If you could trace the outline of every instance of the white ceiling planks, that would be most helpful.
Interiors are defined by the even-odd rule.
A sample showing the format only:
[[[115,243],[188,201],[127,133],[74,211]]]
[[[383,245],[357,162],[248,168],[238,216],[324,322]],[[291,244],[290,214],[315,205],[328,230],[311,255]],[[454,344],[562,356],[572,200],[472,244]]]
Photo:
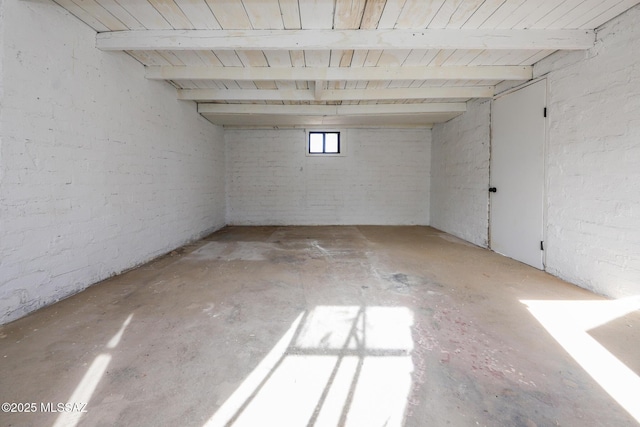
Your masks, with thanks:
[[[559,4],[557,1],[544,1],[546,2],[541,2],[538,6],[532,9],[526,9],[522,6],[521,9],[525,9],[525,15],[516,23],[512,25],[507,20],[509,28],[522,29],[527,29],[532,28],[543,18],[548,15],[552,15],[554,11],[558,8]]]
[[[147,0],[165,19],[174,29],[194,29],[195,27],[179,6],[175,2],[174,0]]]
[[[476,8],[480,5],[476,3],[476,0],[446,0],[439,9],[431,21],[426,25],[430,28],[449,28],[450,24],[459,8],[466,9],[465,4],[471,3]],[[459,28],[455,24],[450,27],[452,28]]]
[[[162,66],[171,65],[165,58],[156,51],[127,51],[127,53],[136,59],[143,64],[147,66]]]
[[[533,25],[533,28],[547,29],[556,28],[562,28],[560,27],[553,27],[552,25],[561,18],[567,14],[572,13],[570,12],[584,0],[567,0],[558,3],[556,8],[546,15]]]
[[[467,65],[471,63],[481,52],[480,50],[455,50],[447,59],[444,65]]]
[[[317,68],[325,68],[329,66],[330,61],[331,51],[327,50],[304,50],[305,65],[306,67]]]
[[[213,122],[233,126],[303,126],[307,124],[394,126],[427,126],[462,114],[459,104],[470,99],[493,97],[494,87],[504,81],[520,82],[531,79],[533,64],[558,50],[587,49],[594,45],[596,28],[640,2],[635,0],[164,0],[53,0],[97,31],[96,47],[103,50],[122,50],[144,64],[146,78],[167,80],[177,88],[178,99],[208,105],[226,105],[236,109],[201,108],[201,114]],[[257,113],[268,105],[268,114]]]
[[[334,1],[318,0],[305,0],[298,3],[300,12],[301,27],[304,29],[333,29],[334,13]]]
[[[278,3],[273,1],[267,2],[260,0],[242,0],[245,10],[254,29],[284,29],[284,24],[282,19],[280,7]]]
[[[550,10],[558,4],[557,0],[540,0],[536,2],[530,1],[526,1],[522,3],[499,23],[495,28],[502,29],[506,29],[515,28],[519,23],[538,10]]]
[[[141,30],[145,29],[144,25],[142,24],[115,0],[96,0],[97,3],[126,26],[127,29],[134,30]]]
[[[508,18],[517,11],[519,7],[528,0],[507,0],[498,6],[498,8],[493,11],[487,18],[484,22],[479,23],[478,28],[492,29],[493,28],[501,28],[500,25],[504,20]],[[474,16],[470,17],[470,21],[474,19]]]
[[[105,26],[111,31],[118,31],[125,30],[128,28],[119,20],[94,0],[74,0],[75,4],[88,13]]]
[[[207,4],[215,16],[222,29],[229,30],[248,29],[252,28],[251,23],[241,0],[226,0],[222,2],[214,0],[207,0]]]
[[[291,67],[292,65],[291,57],[289,51],[281,50],[271,50],[269,51],[264,51],[264,54],[267,60],[268,66],[273,67]]]
[[[604,22],[606,22],[610,20],[624,12],[639,3],[637,0],[623,0],[616,5],[608,9],[598,16],[592,19],[579,27],[582,28],[596,28]]]
[[[639,2],[630,0],[563,0],[350,0],[121,0],[58,0],[61,5],[83,17],[86,21],[101,22],[100,31],[115,31],[119,29],[158,29],[177,28],[214,29],[222,28],[231,29],[335,29],[378,28],[382,29],[401,28],[513,28],[519,24],[528,28],[524,23],[531,21],[531,28],[549,28],[553,23],[556,28],[594,28],[606,21],[597,21],[601,15],[605,20],[613,17]]]
[[[177,5],[191,22],[193,28],[204,29],[221,29],[221,27],[205,0],[174,0]]]
[[[336,0],[335,14],[333,26],[334,29],[359,29],[364,13],[366,0]]]
[[[497,14],[498,10],[503,6],[506,0],[485,0],[482,4],[469,18],[462,26],[462,28],[475,29],[480,28],[480,26],[493,16]]]
[[[240,59],[236,51],[221,50],[219,51],[212,51],[215,55],[223,65],[225,67],[243,67],[244,65]]]
[[[562,28],[566,27],[571,28],[579,28],[580,25],[591,19],[593,15],[597,16],[604,11],[598,6],[603,6],[601,0],[586,0],[579,3],[575,8],[571,10],[571,13],[565,15],[554,23],[550,28]],[[585,19],[585,15],[590,18]],[[609,7],[611,5],[605,5]]]
[[[218,66],[223,66],[221,61],[220,60],[215,54],[213,51],[205,50],[201,51],[196,51],[196,52],[203,62],[206,65],[220,67]]]
[[[405,2],[396,22],[392,28],[408,29],[406,28],[421,29],[426,28],[446,1],[447,0],[438,0],[423,3],[412,1]]]
[[[56,0],[56,3],[67,10],[70,13],[75,16],[97,32],[109,31],[109,28],[103,24],[93,15],[87,12],[71,0]]]
[[[384,8],[381,17],[378,23],[378,29],[391,29],[395,27],[398,18],[407,0],[386,0]]]
[[[170,65],[175,66],[183,66],[185,65],[179,57],[172,51],[157,51],[158,54],[167,61]]]
[[[552,50],[542,50],[534,54],[518,65],[533,65],[539,61],[550,55],[555,52]]]
[[[390,49],[386,49],[381,52],[377,65],[382,66],[401,66],[405,61],[409,55],[411,51],[410,50]]]
[[[363,66],[368,67],[373,67],[377,66],[381,56],[383,52],[383,50],[379,49],[371,49],[373,50],[368,50],[367,53]]]
[[[183,65],[188,66],[197,66],[208,65],[196,51],[173,51],[165,53],[173,55],[181,61]]]
[[[429,51],[426,49],[412,49],[409,53],[401,65],[405,66],[428,65],[428,62],[423,64],[422,60]]]
[[[284,28],[290,30],[301,29],[300,12],[298,0],[278,0],[282,17]]]
[[[386,0],[367,0],[365,6],[365,7],[360,25],[360,29],[373,29],[378,28],[378,24],[382,16],[385,6]]]
[[[466,0],[459,3],[454,13],[450,17],[446,23],[445,21],[443,28],[462,28],[464,25],[478,10],[485,2],[484,0]]]
[[[597,2],[593,4],[593,7],[587,8],[584,13],[580,16],[576,18],[568,25],[577,28],[584,28],[585,24],[599,18],[602,19],[601,16],[606,13],[612,8],[608,5],[601,2]]]
[[[147,29],[151,28],[158,29],[173,29],[170,23],[164,18],[162,14],[147,1],[130,1],[124,2],[124,0],[121,4],[131,15]]]

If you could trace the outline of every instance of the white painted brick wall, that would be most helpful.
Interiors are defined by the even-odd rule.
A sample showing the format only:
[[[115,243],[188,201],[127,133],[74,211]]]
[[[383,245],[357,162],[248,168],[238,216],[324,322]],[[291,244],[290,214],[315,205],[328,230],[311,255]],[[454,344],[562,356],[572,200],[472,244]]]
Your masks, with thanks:
[[[534,72],[538,75],[548,72],[549,92],[548,96],[549,130],[547,172],[547,220],[546,269],[551,273],[601,294],[618,297],[640,294],[640,24],[640,8],[638,6],[599,29],[597,46],[586,53],[556,55],[536,65]]]
[[[0,125],[0,304],[0,324],[84,289],[91,284],[160,255],[224,225],[225,205],[224,193],[225,159],[223,130],[212,125],[196,113],[195,104],[177,101],[174,89],[165,83],[147,81],[139,63],[122,53],[105,53],[95,49],[95,33],[54,3],[4,0],[3,95]]]
[[[483,247],[488,246],[488,207],[490,112],[490,100],[469,102],[465,113],[443,124],[436,125],[433,130],[431,169],[431,226]]]
[[[225,134],[227,149],[227,223],[248,225],[387,224],[401,225],[412,224],[428,225],[429,221],[429,191],[431,132],[427,129],[348,129],[343,131],[342,137],[347,145],[347,155],[343,157],[309,157],[305,155],[305,130],[227,130]]]

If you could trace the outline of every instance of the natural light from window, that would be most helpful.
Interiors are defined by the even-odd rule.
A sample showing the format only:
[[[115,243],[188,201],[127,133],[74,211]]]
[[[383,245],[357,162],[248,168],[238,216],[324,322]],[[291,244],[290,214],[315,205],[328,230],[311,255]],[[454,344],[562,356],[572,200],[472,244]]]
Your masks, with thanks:
[[[308,144],[309,154],[340,154],[340,132],[317,132],[309,132],[308,135],[309,140]]]
[[[401,426],[411,385],[413,340],[411,334],[413,314],[408,308],[400,307],[319,306],[310,311],[300,314],[280,340],[217,412],[204,426],[253,426],[260,425],[295,426],[299,425],[328,426],[342,425],[351,426]]]
[[[611,300],[566,301],[558,300],[521,300],[532,314],[546,329],[550,334],[598,384],[632,416],[640,423],[640,377],[623,363],[588,333],[588,331],[640,309],[640,296]]]
[[[101,380],[112,358],[111,354],[105,352],[100,354],[96,357],[67,402],[79,402],[88,403]],[[52,427],[73,427],[78,424],[84,412],[61,412]],[[131,313],[123,323],[118,331],[109,341],[105,347],[109,350],[117,347],[126,329],[134,316]]]

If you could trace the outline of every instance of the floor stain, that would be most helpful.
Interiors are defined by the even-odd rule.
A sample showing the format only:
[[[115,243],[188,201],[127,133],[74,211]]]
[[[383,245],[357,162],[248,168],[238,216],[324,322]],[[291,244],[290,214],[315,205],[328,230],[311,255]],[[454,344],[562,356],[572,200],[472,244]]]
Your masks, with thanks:
[[[309,379],[333,378],[334,385],[345,371],[320,370],[320,364],[339,360],[361,372],[345,395],[365,399],[356,384],[391,384],[399,378],[408,378],[403,392],[381,389],[367,399],[389,392],[389,399],[398,398],[400,415],[396,424],[408,427],[473,426],[637,425],[633,419],[580,367],[533,317],[521,300],[604,300],[535,269],[464,242],[429,227],[332,226],[328,227],[229,227],[135,269],[91,287],[85,291],[0,328],[0,394],[4,401],[67,401],[96,360],[108,360],[103,377],[98,378],[79,425],[177,425],[203,427],[244,384],[255,384],[247,395],[257,397],[262,389],[283,410],[276,414],[284,416]],[[640,358],[640,313],[634,312],[591,331],[593,337],[636,369]],[[56,418],[44,413],[21,414],[1,413],[1,425],[52,425]],[[409,363],[406,374],[385,376],[385,362]],[[352,400],[373,414],[381,405]],[[274,380],[282,387],[276,392],[258,388]],[[330,313],[314,320],[315,332],[308,325],[310,313]],[[304,348],[292,348],[287,338],[309,344]],[[261,420],[262,425],[285,425],[267,417]],[[351,332],[353,340],[337,342]],[[358,323],[348,313],[361,313]]]

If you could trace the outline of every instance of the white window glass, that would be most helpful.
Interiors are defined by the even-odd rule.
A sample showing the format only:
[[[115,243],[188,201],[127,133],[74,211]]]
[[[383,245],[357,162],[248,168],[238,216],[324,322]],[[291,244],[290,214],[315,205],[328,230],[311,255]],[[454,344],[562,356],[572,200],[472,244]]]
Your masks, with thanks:
[[[310,133],[309,136],[309,152],[312,153],[322,153],[324,152],[323,148],[323,136],[325,136],[321,133]]]
[[[338,138],[338,134],[336,133],[329,133],[325,134],[325,153],[338,153],[339,151]]]

